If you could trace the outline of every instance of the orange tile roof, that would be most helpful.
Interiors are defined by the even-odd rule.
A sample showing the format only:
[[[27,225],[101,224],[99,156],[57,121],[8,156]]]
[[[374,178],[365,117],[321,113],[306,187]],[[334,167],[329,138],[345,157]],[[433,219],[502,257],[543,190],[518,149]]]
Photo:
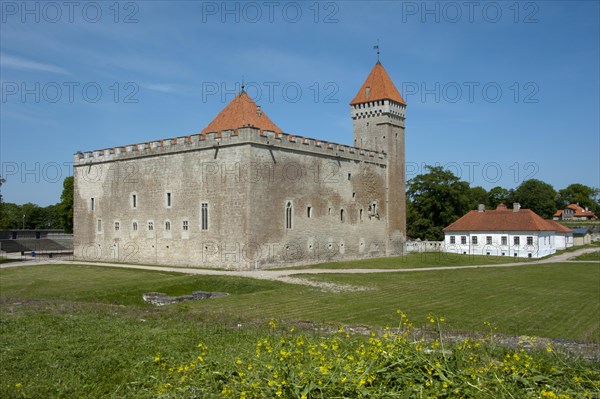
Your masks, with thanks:
[[[503,208],[499,206],[496,210],[488,210],[481,212],[475,210],[471,211],[444,229],[444,231],[546,231],[571,232],[572,230],[553,221],[545,220],[534,212],[528,209],[521,209],[515,213],[512,209]]]
[[[400,94],[389,76],[385,70],[382,64],[378,61],[373,68],[355,97],[350,104],[351,105],[379,100],[388,99],[406,105],[406,103]]]
[[[270,119],[258,106],[250,96],[246,92],[242,91],[224,108],[220,111],[218,115],[203,129],[201,133],[217,132],[236,129],[243,127],[250,126],[258,128],[262,130],[272,131],[278,133],[282,133],[282,130],[276,125]]]
[[[574,211],[575,212],[571,215],[574,217],[584,217],[593,219],[597,219],[597,216],[591,211],[587,210],[579,205],[577,204],[570,204],[566,207]],[[565,211],[562,209],[555,212],[554,216],[557,217],[561,217]]]

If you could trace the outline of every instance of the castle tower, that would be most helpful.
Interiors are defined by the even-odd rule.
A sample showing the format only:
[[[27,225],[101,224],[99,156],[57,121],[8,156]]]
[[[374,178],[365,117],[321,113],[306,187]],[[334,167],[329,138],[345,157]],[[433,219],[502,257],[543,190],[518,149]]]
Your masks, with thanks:
[[[377,61],[361,88],[350,104],[354,133],[354,146],[385,153],[388,159],[385,213],[387,217],[388,254],[401,254],[406,235],[406,224],[405,161],[405,119],[406,103],[400,94],[381,63]]]

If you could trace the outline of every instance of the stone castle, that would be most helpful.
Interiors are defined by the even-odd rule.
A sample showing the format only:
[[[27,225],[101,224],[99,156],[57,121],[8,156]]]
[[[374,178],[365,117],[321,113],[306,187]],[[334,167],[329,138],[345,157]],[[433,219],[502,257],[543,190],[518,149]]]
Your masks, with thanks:
[[[406,233],[405,178],[405,102],[379,60],[350,104],[354,130],[354,145],[350,146],[284,133],[243,90],[198,134],[75,154],[74,251],[77,259],[227,268],[242,270],[402,254]]]

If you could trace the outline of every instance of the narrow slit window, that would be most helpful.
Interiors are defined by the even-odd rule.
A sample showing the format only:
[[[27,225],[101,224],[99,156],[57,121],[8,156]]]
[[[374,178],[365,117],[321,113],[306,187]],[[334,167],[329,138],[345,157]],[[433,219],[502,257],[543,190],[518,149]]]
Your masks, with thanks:
[[[208,214],[208,203],[202,203],[201,206],[201,230],[208,230],[208,219],[209,215]]]
[[[285,212],[285,225],[286,229],[292,229],[292,206],[291,202],[287,202]]]
[[[166,195],[166,203],[167,207],[171,207],[172,203],[172,196],[170,192],[167,192]]]
[[[137,195],[135,194],[133,194],[131,198],[132,200],[132,207],[135,208],[137,207]]]
[[[340,221],[343,222],[344,222],[344,209],[341,209],[340,212]]]
[[[312,209],[309,205],[309,207],[307,207],[307,217],[310,218],[312,217]]]

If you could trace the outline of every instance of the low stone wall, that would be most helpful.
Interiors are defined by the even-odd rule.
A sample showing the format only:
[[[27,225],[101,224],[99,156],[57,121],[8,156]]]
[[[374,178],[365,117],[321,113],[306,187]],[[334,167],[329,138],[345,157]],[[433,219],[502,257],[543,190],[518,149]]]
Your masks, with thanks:
[[[409,253],[414,252],[434,252],[438,251],[439,252],[443,251],[444,245],[444,241],[422,241],[418,240],[416,241],[407,241],[405,244],[405,252]]]

